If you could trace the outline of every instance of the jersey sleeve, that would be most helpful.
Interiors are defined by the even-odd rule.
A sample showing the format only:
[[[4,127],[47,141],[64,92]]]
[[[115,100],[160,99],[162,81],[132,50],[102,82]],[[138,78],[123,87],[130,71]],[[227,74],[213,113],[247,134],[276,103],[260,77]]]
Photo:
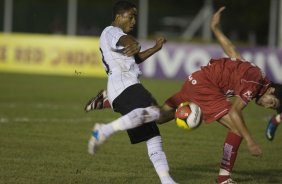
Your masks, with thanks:
[[[122,31],[122,30],[118,28],[113,28],[109,30],[107,34],[107,38],[109,42],[110,46],[113,50],[118,51],[124,49],[124,47],[122,46],[118,46],[117,44],[119,40],[122,36],[127,35],[123,32]]]
[[[268,85],[270,84],[269,80],[266,80],[268,79],[264,77],[259,68],[256,67],[256,69],[252,69],[254,70],[248,72],[248,75],[241,79],[239,90],[237,96],[238,94],[241,98],[246,104],[253,99],[264,94],[266,90]]]

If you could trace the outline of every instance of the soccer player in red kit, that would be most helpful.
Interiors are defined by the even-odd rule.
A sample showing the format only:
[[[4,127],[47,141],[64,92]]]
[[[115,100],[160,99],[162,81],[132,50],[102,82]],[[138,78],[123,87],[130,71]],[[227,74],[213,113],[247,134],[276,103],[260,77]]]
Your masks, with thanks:
[[[242,113],[243,108],[252,100],[256,98],[256,103],[267,108],[280,109],[281,105],[281,95],[282,91],[281,85],[271,83],[260,69],[260,68],[249,62],[245,61],[235,49],[234,45],[230,41],[218,28],[221,12],[225,9],[223,7],[213,15],[211,24],[211,28],[226,54],[231,58],[211,59],[208,65],[200,68],[202,69],[195,72],[186,79],[180,91],[168,99],[162,107],[163,115],[170,111],[173,112],[181,102],[186,101],[193,102],[200,106],[203,116],[203,120],[208,123],[217,121],[229,129],[223,147],[223,154],[220,165],[220,170],[217,179],[217,183],[225,184],[236,183],[230,176],[236,159],[238,150],[242,140],[244,138],[252,156],[260,156],[262,152],[261,148],[255,141],[251,135],[245,123]],[[229,97],[234,97],[234,102],[229,101]]]
[[[212,59],[208,66],[200,68],[202,69],[190,75],[183,85],[180,91],[166,101],[166,105],[175,109],[181,102],[186,101],[193,102],[200,106],[203,115],[203,119],[206,123],[210,123],[214,121],[218,121],[229,129],[223,148],[223,155],[220,167],[220,172],[218,178],[218,184],[228,180],[231,183],[230,173],[232,170],[237,154],[240,145],[243,138],[245,138],[249,149],[252,155],[257,156],[261,155],[261,149],[258,144],[256,144],[249,132],[245,124],[241,111],[248,103],[252,99],[265,93],[271,84],[263,75],[258,67],[252,65],[248,62],[246,62],[236,59],[224,58],[222,59]],[[236,96],[233,105],[227,98],[232,96]]]

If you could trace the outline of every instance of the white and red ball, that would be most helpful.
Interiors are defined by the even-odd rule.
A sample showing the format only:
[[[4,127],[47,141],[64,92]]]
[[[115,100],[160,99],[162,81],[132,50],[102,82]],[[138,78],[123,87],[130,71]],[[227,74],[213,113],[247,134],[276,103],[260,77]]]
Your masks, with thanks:
[[[194,103],[184,102],[180,104],[176,110],[175,115],[175,120],[177,125],[182,128],[185,129],[189,130],[197,128],[201,123],[201,110],[199,106]]]

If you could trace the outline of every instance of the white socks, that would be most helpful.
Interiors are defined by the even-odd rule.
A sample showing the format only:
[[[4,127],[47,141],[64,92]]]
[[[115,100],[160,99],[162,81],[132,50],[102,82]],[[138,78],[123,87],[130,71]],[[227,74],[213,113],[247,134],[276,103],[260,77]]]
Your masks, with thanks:
[[[102,131],[106,137],[108,137],[114,133],[118,131],[126,130],[134,128],[139,126],[143,124],[144,123],[146,123],[154,121],[158,119],[160,115],[159,109],[158,108],[154,106],[149,106],[151,107],[144,108],[140,108],[133,110],[127,114],[115,120],[110,123],[106,124],[101,124],[101,127]]]
[[[174,184],[176,183],[171,177],[169,173],[169,168],[165,153],[163,151],[162,144],[162,140],[161,136],[157,136],[152,138],[146,142],[148,150],[148,154],[150,159],[154,166],[157,173],[160,178],[162,184]]]
[[[155,121],[159,119],[160,113],[158,108],[154,106],[151,106],[146,108],[140,108],[133,110],[127,114],[107,124],[101,124],[101,130],[103,134],[107,137],[118,131],[126,130],[134,128],[146,123],[150,122]],[[156,171],[160,179],[162,184],[177,184],[171,177],[169,173],[169,169],[168,164],[165,153],[163,151],[162,144],[162,140],[161,136],[157,136],[152,138],[146,142],[148,151],[149,158],[153,164]]]

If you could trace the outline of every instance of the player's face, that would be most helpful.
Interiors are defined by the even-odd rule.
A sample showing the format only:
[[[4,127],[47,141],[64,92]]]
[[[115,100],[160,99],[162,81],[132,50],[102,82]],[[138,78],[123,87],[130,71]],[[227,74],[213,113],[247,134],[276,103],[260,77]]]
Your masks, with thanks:
[[[257,104],[262,106],[266,108],[270,108],[275,109],[279,108],[280,106],[281,105],[279,100],[272,94],[264,94],[257,102]]]
[[[120,15],[118,15],[118,24],[121,29],[126,33],[128,33],[133,30],[134,27],[136,23],[136,20],[137,12],[136,8],[132,8],[134,9],[131,9],[127,11]]]

